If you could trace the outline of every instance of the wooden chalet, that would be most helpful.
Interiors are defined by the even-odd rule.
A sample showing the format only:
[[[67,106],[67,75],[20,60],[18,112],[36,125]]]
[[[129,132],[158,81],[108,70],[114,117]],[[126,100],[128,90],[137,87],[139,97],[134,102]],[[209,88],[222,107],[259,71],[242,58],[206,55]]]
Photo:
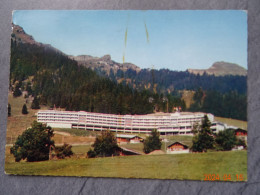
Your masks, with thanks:
[[[167,147],[167,154],[172,154],[185,153],[189,153],[189,149],[188,146],[183,144],[179,142],[175,142],[173,143]]]
[[[143,141],[143,138],[140,137],[135,135],[119,134],[116,135],[117,142],[118,144],[127,143],[139,143]]]

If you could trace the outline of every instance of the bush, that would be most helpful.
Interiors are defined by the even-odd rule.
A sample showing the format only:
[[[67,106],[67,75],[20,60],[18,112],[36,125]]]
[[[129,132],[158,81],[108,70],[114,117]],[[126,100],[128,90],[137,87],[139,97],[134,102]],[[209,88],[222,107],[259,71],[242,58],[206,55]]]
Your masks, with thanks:
[[[55,151],[57,158],[62,159],[66,158],[64,157],[69,157],[73,155],[72,149],[71,151],[72,146],[68,144],[64,144],[63,146],[57,146],[55,147]]]
[[[92,157],[98,156],[103,157],[114,156],[118,155],[119,147],[118,147],[116,139],[112,132],[111,132],[108,130],[102,132],[101,136],[98,136],[95,141],[92,147],[94,147],[94,152],[91,148],[88,152],[88,156],[89,155]]]
[[[227,130],[220,131],[216,136],[215,142],[216,142],[218,149],[218,150],[227,151],[232,150],[232,148],[236,145],[237,141],[234,131],[231,129],[225,129]]]
[[[31,128],[29,128],[22,133],[22,135],[18,136],[18,137],[14,145],[10,149],[10,153],[14,155],[16,163],[23,159],[27,159],[28,162],[40,161],[47,160],[49,159],[49,155],[50,147],[54,145],[54,141],[50,139],[53,137],[53,130],[45,125],[41,123],[34,121]]]
[[[237,139],[236,144],[234,145],[239,146],[244,146],[242,147],[247,148],[246,142],[245,141],[241,139]]]
[[[96,157],[97,154],[96,153],[94,150],[90,149],[87,153],[87,157],[89,158],[93,158]]]

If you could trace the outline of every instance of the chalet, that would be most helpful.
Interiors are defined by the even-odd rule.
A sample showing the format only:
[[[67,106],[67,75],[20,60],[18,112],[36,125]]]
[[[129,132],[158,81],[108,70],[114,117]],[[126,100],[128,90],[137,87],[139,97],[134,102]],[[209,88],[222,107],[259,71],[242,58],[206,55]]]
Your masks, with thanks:
[[[140,137],[135,135],[117,134],[116,136],[117,142],[118,144],[127,143],[139,143],[143,141],[143,138]]]
[[[185,153],[189,153],[189,149],[188,146],[183,144],[179,142],[175,142],[173,143],[167,147],[167,154],[174,154]]]

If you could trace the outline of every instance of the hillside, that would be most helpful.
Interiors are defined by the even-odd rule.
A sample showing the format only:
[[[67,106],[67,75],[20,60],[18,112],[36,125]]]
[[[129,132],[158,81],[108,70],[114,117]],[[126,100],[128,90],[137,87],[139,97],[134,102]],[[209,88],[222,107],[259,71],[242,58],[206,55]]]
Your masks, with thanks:
[[[39,99],[40,104],[52,107],[60,107],[69,110],[96,112],[115,114],[142,114],[153,113],[155,107],[159,111],[166,111],[166,104],[164,95],[159,95],[147,90],[135,90],[128,86],[123,84],[119,84],[106,77],[101,76],[89,68],[80,65],[74,60],[51,46],[35,42],[33,38],[28,39],[28,37],[23,30],[14,28],[11,41],[10,89],[14,91],[14,89],[26,92],[30,95]],[[178,106],[185,108],[184,102],[180,98],[169,94],[167,97],[170,108]],[[105,63],[113,62],[109,56],[104,56],[101,60]],[[84,56],[84,59],[89,58]]]
[[[61,51],[53,47],[49,44],[45,44],[38,42],[34,40],[33,36],[27,34],[22,27],[18,26],[19,25],[12,24],[12,28],[13,32],[11,35],[11,38],[14,42],[19,43],[34,45],[45,48],[45,49],[52,50],[55,52],[60,53],[64,55],[66,55]]]
[[[187,70],[189,73],[202,75],[205,73],[211,75],[219,76],[232,75],[246,76],[247,74],[247,70],[244,68],[238,65],[233,63],[223,62],[216,62],[208,69],[189,69]]]
[[[11,36],[14,41],[16,39],[17,42],[28,43],[30,44],[41,45],[41,44],[35,41],[33,37],[25,33],[25,32],[22,27],[21,27],[17,25],[12,24],[12,28],[13,32]]]

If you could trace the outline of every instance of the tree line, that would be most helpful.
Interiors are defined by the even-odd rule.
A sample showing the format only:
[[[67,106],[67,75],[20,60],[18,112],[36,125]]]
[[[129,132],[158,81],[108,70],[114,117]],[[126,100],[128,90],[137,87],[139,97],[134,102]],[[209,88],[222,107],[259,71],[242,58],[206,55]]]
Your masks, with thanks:
[[[247,76],[230,75],[222,76],[209,75],[205,73],[203,75],[193,74],[186,71],[174,71],[167,69],[162,69],[158,70],[152,69],[142,69],[139,73],[132,69],[129,69],[125,72],[119,69],[116,72],[110,71],[109,74],[99,69],[96,70],[100,75],[107,76],[113,80],[119,80],[123,78],[126,80],[130,80],[129,84],[132,86],[136,86],[137,89],[147,89],[147,88],[151,90],[155,87],[158,92],[163,93],[171,92],[185,89],[188,90],[196,90],[201,87],[204,90],[214,90],[221,93],[226,93],[230,91],[236,91],[240,94],[246,94],[247,90]],[[150,85],[148,88],[148,83]]]

